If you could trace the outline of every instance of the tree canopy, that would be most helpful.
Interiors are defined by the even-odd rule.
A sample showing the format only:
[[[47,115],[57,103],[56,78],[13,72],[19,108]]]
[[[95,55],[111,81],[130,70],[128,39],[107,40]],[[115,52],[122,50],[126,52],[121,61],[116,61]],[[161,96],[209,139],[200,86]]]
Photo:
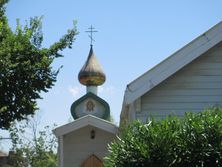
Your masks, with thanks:
[[[41,17],[37,17],[31,18],[23,27],[17,19],[17,28],[13,31],[9,26],[7,18],[5,14],[5,6],[8,2],[8,0],[0,0],[0,71],[0,129],[8,129],[13,121],[17,120],[19,121],[25,119],[29,115],[33,115],[38,108],[36,100],[41,98],[40,93],[42,92],[46,92],[54,85],[59,69],[55,70],[52,68],[52,64],[55,59],[63,56],[60,51],[66,48],[71,48],[72,44],[75,40],[75,36],[78,34],[75,22],[72,29],[69,29],[65,35],[57,42],[53,43],[49,48],[43,48],[41,45],[43,41],[43,35],[42,30]]]
[[[9,158],[5,167],[56,167],[58,166],[57,147],[57,140],[54,134],[52,134],[52,129],[54,129],[56,125],[50,126],[46,126],[43,128],[41,128],[41,121],[38,116],[38,115],[33,116],[35,117],[28,118],[28,120],[22,121],[18,124],[14,121],[14,125],[11,126],[9,130],[11,139],[12,139],[12,146],[11,150],[13,150],[13,154],[9,155]]]

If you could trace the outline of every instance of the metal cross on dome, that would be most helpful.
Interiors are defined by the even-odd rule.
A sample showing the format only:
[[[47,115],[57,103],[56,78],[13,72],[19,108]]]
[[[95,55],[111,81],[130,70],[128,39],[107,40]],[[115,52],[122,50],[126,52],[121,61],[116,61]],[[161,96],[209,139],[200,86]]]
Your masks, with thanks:
[[[92,26],[88,28],[89,30],[90,31],[86,31],[84,32],[90,33],[89,37],[91,40],[91,44],[92,46],[92,42],[96,40],[93,39],[93,33],[97,32],[99,31],[96,31],[94,27],[91,25]]]

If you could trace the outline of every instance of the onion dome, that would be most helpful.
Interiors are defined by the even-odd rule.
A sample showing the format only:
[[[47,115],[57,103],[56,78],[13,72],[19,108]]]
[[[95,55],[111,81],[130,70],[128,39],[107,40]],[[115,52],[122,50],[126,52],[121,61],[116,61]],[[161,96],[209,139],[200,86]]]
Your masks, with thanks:
[[[101,66],[98,61],[93,51],[92,44],[90,50],[87,60],[82,68],[79,73],[78,78],[80,83],[87,86],[95,86],[102,85],[105,81],[106,77],[103,71]]]

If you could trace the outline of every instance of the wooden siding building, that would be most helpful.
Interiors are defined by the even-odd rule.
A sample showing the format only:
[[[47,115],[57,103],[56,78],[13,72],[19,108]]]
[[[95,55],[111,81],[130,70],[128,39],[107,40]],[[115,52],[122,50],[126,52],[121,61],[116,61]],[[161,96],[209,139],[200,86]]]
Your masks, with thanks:
[[[194,112],[199,112],[206,108],[215,106],[219,107],[222,106],[222,21],[212,28],[191,42],[159,64],[129,84],[126,89],[121,113],[120,124],[124,124],[133,120],[137,119],[145,121],[152,116],[158,118],[165,118],[166,115],[173,114],[177,116],[183,116],[185,112],[189,111]]]

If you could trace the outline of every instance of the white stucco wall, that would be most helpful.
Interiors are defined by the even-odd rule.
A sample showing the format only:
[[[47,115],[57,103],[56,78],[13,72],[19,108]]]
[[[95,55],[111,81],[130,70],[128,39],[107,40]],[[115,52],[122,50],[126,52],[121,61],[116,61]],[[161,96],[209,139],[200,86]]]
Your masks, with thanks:
[[[144,121],[151,115],[158,118],[164,118],[167,114],[173,113],[179,116],[183,116],[186,111],[190,111],[197,112],[202,111],[204,108],[214,106],[222,106],[222,43],[207,52],[198,58],[164,81],[141,97],[140,111],[136,111],[136,118]],[[135,100],[133,104],[137,104]]]
[[[95,155],[102,160],[105,155],[107,155],[107,145],[114,139],[116,135],[113,134],[97,128],[91,126],[87,126],[80,129],[63,136],[63,157],[64,167],[80,167],[84,160],[86,160],[89,156],[93,154]],[[93,130],[95,131],[95,138],[91,139],[90,133],[92,129]]]

